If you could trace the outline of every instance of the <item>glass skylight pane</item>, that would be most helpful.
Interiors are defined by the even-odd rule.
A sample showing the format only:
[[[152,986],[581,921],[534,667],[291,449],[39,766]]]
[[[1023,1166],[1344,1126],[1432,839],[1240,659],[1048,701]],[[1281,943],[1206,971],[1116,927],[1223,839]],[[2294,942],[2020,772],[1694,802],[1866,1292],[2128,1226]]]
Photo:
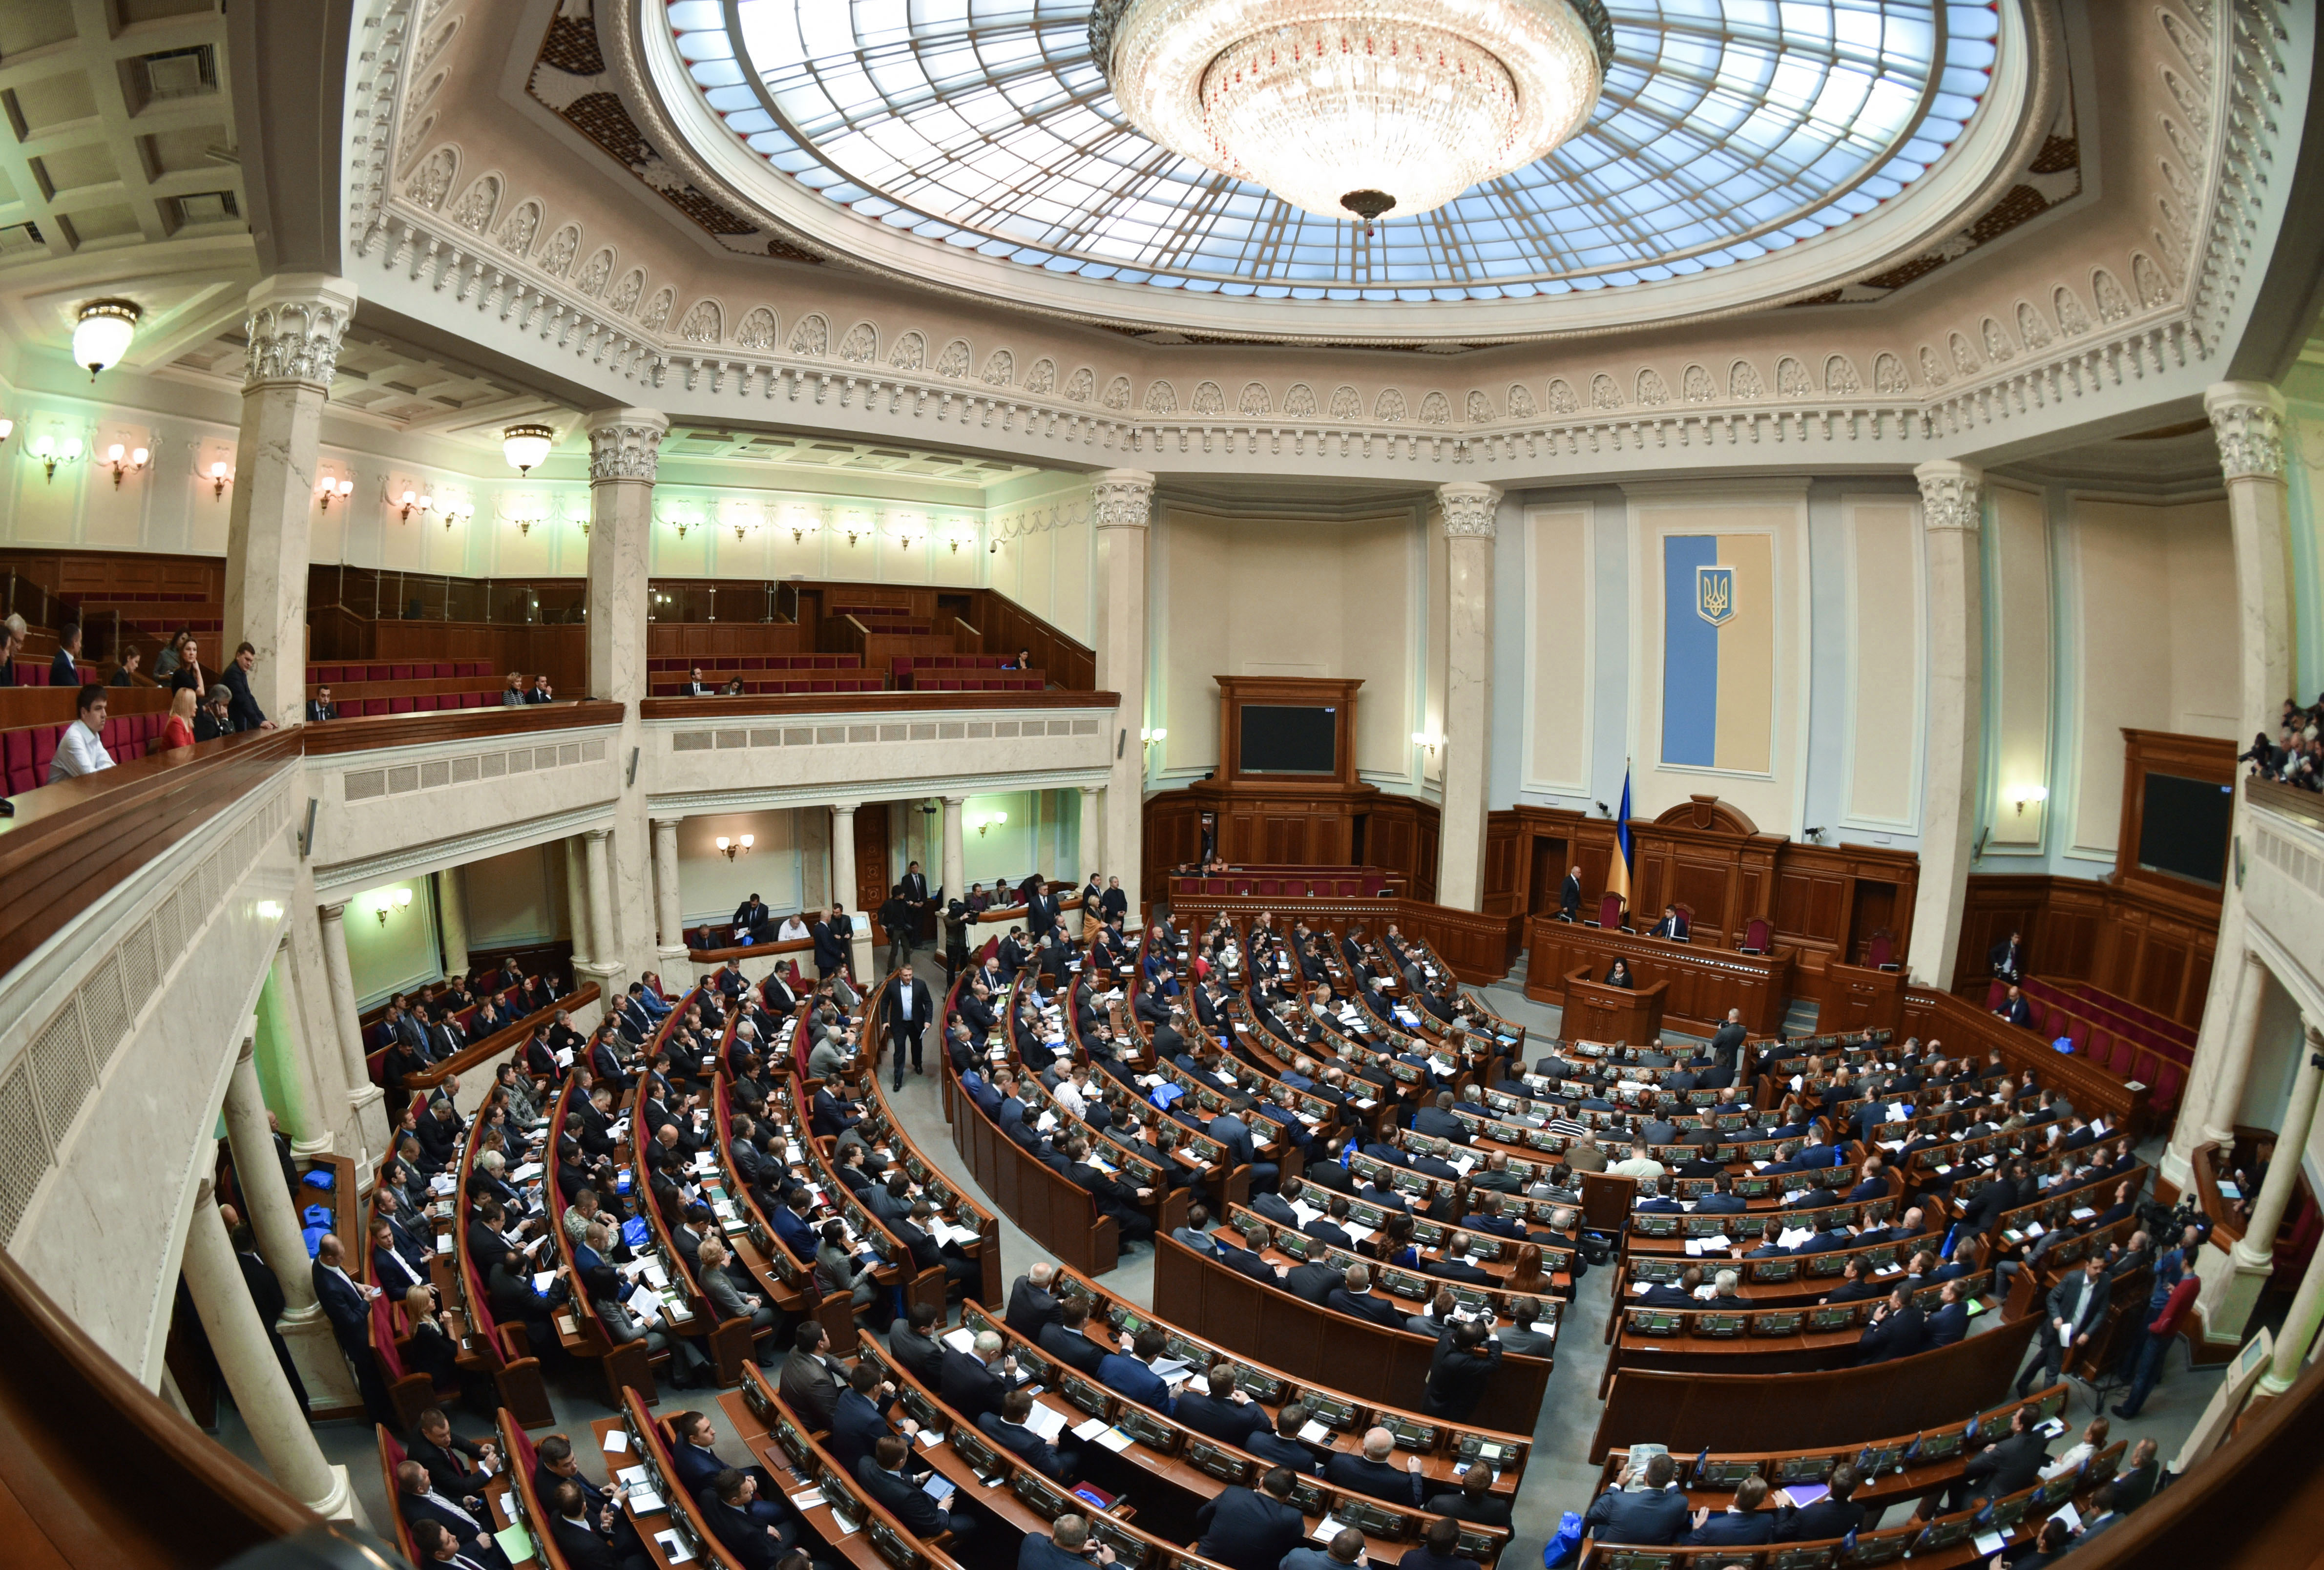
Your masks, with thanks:
[[[1551,293],[1692,273],[1819,234],[1897,196],[1956,143],[1989,88],[1999,21],[1991,5],[1950,0],[1609,0],[1617,46],[1592,125],[1562,149],[1420,217],[1385,217],[1370,238],[1157,148],[1126,124],[1086,46],[1088,0],[738,0],[739,28],[728,34],[724,0],[638,0],[669,26],[697,88],[776,178],[853,201],[862,217],[1032,266],[1110,276],[1120,260],[1143,259],[1137,279],[1160,287],[1339,283],[1333,295],[1456,299]],[[1934,6],[1945,6],[1941,59]]]

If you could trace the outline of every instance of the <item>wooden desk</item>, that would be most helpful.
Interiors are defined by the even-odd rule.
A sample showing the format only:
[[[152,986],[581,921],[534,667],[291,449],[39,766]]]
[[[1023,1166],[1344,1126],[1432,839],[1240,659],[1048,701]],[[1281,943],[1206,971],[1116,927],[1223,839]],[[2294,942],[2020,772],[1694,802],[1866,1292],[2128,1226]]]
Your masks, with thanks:
[[[1943,1348],[1885,1363],[1858,1368],[1775,1374],[1729,1374],[1624,1369],[1614,1376],[1591,1445],[1591,1460],[1600,1462],[1613,1445],[1653,1442],[1665,1445],[1674,1455],[1692,1455],[1706,1447],[1748,1450],[1826,1445],[1860,1445],[1867,1435],[1937,1428],[2002,1403],[2041,1320],[2031,1314]]]
[[[1660,1036],[1667,982],[1656,982],[1640,989],[1594,981],[1592,968],[1587,965],[1573,969],[1563,976],[1563,1017],[1561,1028],[1567,1038],[1609,1042],[1651,1043]]]
[[[1818,1030],[1825,1032],[1897,1029],[1902,1020],[1906,976],[1901,968],[1886,970],[1845,964],[1833,959],[1826,965],[1823,997],[1817,1022]]]
[[[1274,1367],[1294,1379],[1342,1391],[1352,1399],[1420,1410],[1435,1343],[1425,1336],[1362,1321],[1307,1302],[1277,1287],[1264,1286],[1215,1261],[1205,1261],[1167,1235],[1157,1235],[1153,1311],[1157,1317],[1189,1333]],[[1504,1355],[1498,1376],[1469,1425],[1526,1434],[1536,1425],[1549,1371],[1547,1360]]]
[[[1704,943],[1683,942],[1612,931],[1536,916],[1529,927],[1527,996],[1538,1002],[1563,1003],[1567,977],[1578,967],[1587,967],[1591,975],[1603,976],[1617,956],[1626,958],[1634,977],[1643,985],[1668,983],[1664,1012],[1671,1024],[1690,1033],[1709,1036],[1723,1022],[1729,1009],[1739,1009],[1748,1032],[1756,1037],[1772,1036],[1782,1023],[1791,988],[1794,953],[1786,948],[1757,956]],[[1577,1036],[1569,1020],[1564,1035]]]

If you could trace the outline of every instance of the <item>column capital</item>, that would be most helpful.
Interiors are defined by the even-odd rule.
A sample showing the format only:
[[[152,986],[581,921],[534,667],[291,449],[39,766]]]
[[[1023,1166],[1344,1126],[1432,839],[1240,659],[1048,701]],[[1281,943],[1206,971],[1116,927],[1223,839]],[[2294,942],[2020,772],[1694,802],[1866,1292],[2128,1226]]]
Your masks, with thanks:
[[[594,827],[584,830],[586,837],[591,841],[604,842],[612,836],[613,830],[608,827]]]
[[[676,828],[683,822],[682,817],[657,815],[650,819],[656,827],[664,827]]]
[[[237,1049],[236,1061],[237,1065],[252,1061],[254,1057],[254,1036],[245,1035],[242,1039]]]
[[[945,795],[938,798],[946,808],[958,808],[964,806],[966,799],[965,795]]]
[[[1446,538],[1493,538],[1496,534],[1496,513],[1503,494],[1499,488],[1479,482],[1462,481],[1441,484],[1435,492],[1443,517],[1443,530]]]
[[[204,1207],[213,1205],[215,1199],[215,1176],[206,1173],[198,1179],[195,1199],[197,1215]]]
[[[1094,528],[1147,528],[1149,523],[1156,477],[1151,472],[1127,468],[1106,470],[1092,477],[1092,516]]]
[[[1923,501],[1924,528],[1927,531],[1979,532],[1981,519],[1982,469],[1962,462],[1940,459],[1921,464],[1913,470]]]
[[[862,804],[858,801],[829,803],[829,810],[835,814],[853,816]]]
[[[246,296],[244,391],[277,384],[308,385],[327,392],[335,374],[336,357],[357,301],[357,288],[351,281],[323,273],[277,273],[261,281]]]
[[[639,408],[613,408],[593,411],[585,418],[585,429],[591,441],[590,477],[592,484],[609,481],[641,481],[650,484],[656,479],[659,445],[669,428],[668,417],[659,411]]]
[[[2286,472],[2282,425],[2286,404],[2282,392],[2269,383],[2255,382],[2229,382],[2214,384],[2206,390],[2203,402],[2219,448],[2226,479],[2255,478],[2282,481]]]
[[[1100,785],[1085,785],[1077,787],[1084,797],[1093,797],[1101,794],[1106,787]]]
[[[327,922],[343,923],[344,916],[348,901],[343,900],[318,905],[319,919]]]

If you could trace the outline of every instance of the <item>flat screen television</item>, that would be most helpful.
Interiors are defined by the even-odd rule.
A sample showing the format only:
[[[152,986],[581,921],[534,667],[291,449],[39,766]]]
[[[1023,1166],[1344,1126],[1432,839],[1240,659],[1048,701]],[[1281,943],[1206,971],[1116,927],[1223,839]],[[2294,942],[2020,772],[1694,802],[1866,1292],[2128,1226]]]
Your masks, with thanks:
[[[1330,776],[1336,773],[1336,706],[1272,706],[1247,704],[1240,707],[1240,770],[1243,774],[1303,774]]]
[[[2212,888],[2223,886],[2234,799],[2233,786],[2150,771],[2144,777],[2144,804],[2140,827],[2138,863],[2141,870],[2179,877]]]

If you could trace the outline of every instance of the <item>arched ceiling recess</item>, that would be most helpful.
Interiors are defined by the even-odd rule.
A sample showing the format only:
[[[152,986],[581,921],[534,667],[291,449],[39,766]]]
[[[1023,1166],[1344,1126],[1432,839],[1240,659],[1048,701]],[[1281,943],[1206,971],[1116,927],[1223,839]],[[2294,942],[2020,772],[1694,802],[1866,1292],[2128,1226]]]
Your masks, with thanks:
[[[2061,67],[2022,0],[1820,0],[1775,7],[1737,0],[1612,0],[1615,50],[1597,112],[1582,133],[1540,161],[1468,190],[1436,212],[1363,226],[1327,221],[1154,144],[1123,117],[1088,47],[1088,0],[951,0],[923,5],[798,0],[626,0],[619,25],[601,4],[597,32],[626,107],[664,157],[700,191],[807,250],[921,286],[1119,327],[1287,341],[1473,344],[1519,340],[1720,314],[1825,293],[1923,250],[1977,212],[2038,144],[2055,108]]]

